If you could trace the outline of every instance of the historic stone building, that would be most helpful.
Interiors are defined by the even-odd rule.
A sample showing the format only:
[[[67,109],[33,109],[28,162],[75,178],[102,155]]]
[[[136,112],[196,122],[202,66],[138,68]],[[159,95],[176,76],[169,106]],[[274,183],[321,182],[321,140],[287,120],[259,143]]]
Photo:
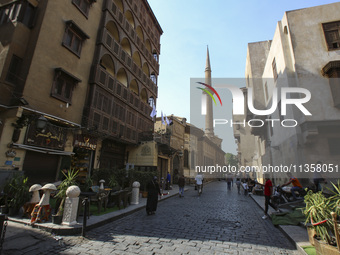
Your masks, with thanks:
[[[217,171],[214,173],[207,173],[208,167],[226,166],[225,157],[225,153],[221,147],[221,143],[216,143],[216,141],[219,138],[215,136],[216,140],[211,139],[212,138],[207,137],[203,130],[189,123],[188,123],[186,127],[185,137],[184,154],[184,170],[183,172],[186,177],[194,178],[200,169],[206,179],[209,178],[215,179],[216,178],[223,178],[227,172]]]
[[[139,146],[128,146],[128,162],[138,170],[157,170],[160,178],[165,178],[167,173],[170,172],[173,184],[177,182],[179,176],[183,175],[187,178],[193,178],[197,175],[196,166],[202,167],[207,166],[225,166],[225,153],[221,147],[222,140],[215,135],[212,121],[213,117],[212,101],[208,99],[207,104],[208,113],[206,117],[206,126],[204,131],[193,125],[187,122],[186,118],[172,115],[167,117],[166,116],[155,118],[154,131],[147,131],[141,134],[139,138]],[[211,69],[210,64],[209,53],[207,50],[206,66],[205,71],[206,83],[211,84]],[[221,176],[207,174],[206,177],[215,178],[220,178]]]
[[[159,117],[156,119],[154,132],[147,132],[140,136],[141,141],[139,146],[130,146],[128,149],[129,156],[128,161],[136,170],[157,170],[160,178],[166,178],[167,172],[171,174],[173,183],[177,183],[178,177],[183,174],[186,178],[194,178],[197,174],[196,167],[200,167],[201,169],[205,166],[225,166],[225,153],[222,149],[220,144],[216,144],[214,140],[206,136],[204,131],[187,122],[185,118],[172,115],[169,118],[170,124],[168,124]],[[206,178],[221,178],[223,175],[206,174]]]
[[[252,146],[255,155],[258,155],[261,159],[258,164],[277,166],[292,166],[291,170],[307,184],[314,175],[306,173],[307,168],[320,161],[324,164],[323,168],[330,170],[331,163],[334,169],[339,166],[340,142],[340,136],[339,129],[340,125],[339,98],[339,59],[340,42],[339,17],[340,3],[330,4],[286,12],[277,25],[273,40],[248,44],[246,72],[247,88],[252,88],[253,104],[257,110],[276,108],[274,112],[264,115],[255,115],[248,111],[247,119],[257,119],[259,123],[263,122],[262,127],[251,128],[252,139],[256,141]],[[293,91],[297,88],[306,89],[301,92],[287,93],[287,99],[296,99],[302,102],[303,107],[298,107],[292,104],[284,104],[282,88]],[[273,176],[279,184],[286,180],[286,174],[274,173]],[[335,178],[334,172],[326,171],[323,177]],[[280,92],[275,99],[276,91]],[[311,96],[309,101],[307,90]],[[311,113],[303,112],[303,108]],[[242,144],[242,134],[239,142]],[[241,149],[240,154],[246,153]]]
[[[137,145],[140,133],[153,130],[153,121],[150,116],[151,105],[156,103],[157,93],[157,78],[159,71],[160,37],[163,32],[149,5],[146,0],[62,0],[58,1],[36,0],[0,0],[0,164],[1,170],[21,170],[33,181],[52,181],[56,179],[60,169],[72,167],[80,170],[80,175],[85,178],[93,168],[106,167],[123,167],[127,162],[127,147]]]
[[[179,173],[183,173],[183,159],[184,137],[186,122],[180,118],[174,116],[168,117],[169,123],[171,120],[171,125],[162,120],[161,117],[156,118],[154,126],[154,131],[147,131],[140,135],[140,141],[139,146],[129,146],[128,151],[129,156],[127,161],[137,170],[157,171],[160,178],[166,178],[168,172],[170,172],[173,179],[176,183]]]

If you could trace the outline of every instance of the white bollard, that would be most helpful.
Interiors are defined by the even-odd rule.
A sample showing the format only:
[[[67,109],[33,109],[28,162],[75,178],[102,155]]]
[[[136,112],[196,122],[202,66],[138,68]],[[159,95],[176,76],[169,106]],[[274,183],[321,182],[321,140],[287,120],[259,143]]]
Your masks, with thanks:
[[[139,204],[139,193],[140,183],[136,181],[136,183],[135,181],[132,185],[133,188],[132,189],[132,195],[131,204]]]
[[[63,217],[62,224],[65,225],[74,225],[78,222],[76,221],[77,217],[77,212],[78,208],[80,191],[79,187],[74,185],[69,187],[66,192],[67,197],[65,201]]]

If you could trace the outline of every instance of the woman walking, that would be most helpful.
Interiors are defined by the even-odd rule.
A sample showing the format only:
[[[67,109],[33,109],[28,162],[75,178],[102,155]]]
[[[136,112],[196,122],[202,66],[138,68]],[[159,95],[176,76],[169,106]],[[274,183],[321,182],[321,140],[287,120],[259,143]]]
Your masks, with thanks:
[[[157,181],[157,177],[155,176],[152,181],[151,181],[147,184],[147,188],[148,194],[147,199],[146,210],[148,215],[150,215],[155,214],[155,212],[157,209],[158,199],[158,195],[162,196],[161,195],[160,188],[158,183]]]

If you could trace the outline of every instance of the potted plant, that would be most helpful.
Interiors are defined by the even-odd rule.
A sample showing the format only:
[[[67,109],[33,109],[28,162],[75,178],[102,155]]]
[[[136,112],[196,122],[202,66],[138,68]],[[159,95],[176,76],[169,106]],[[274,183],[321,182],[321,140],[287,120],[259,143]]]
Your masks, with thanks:
[[[84,183],[80,185],[80,187],[81,191],[86,192],[90,191],[92,186],[93,186],[93,181],[90,176],[86,176],[88,177],[86,178]]]
[[[9,215],[12,216],[16,215],[21,207],[29,200],[29,193],[28,178],[18,173],[16,173],[7,181],[6,188],[7,196],[9,211]]]
[[[340,200],[336,199],[339,194],[339,188],[332,184],[337,191],[337,195],[333,190],[334,196],[328,198],[324,196],[322,192],[313,193],[312,191],[308,191],[304,199],[306,204],[304,211],[306,218],[306,224],[312,224],[307,228],[309,228],[308,233],[311,234],[310,238],[314,244],[318,254],[325,254],[326,250],[332,254],[340,254],[340,251],[336,247],[337,243],[336,236],[337,226],[337,222],[333,222],[333,212],[337,211],[337,207]]]
[[[118,184],[121,188],[122,189],[126,188],[129,185],[128,180],[128,174],[125,168],[121,169],[116,169],[113,173],[114,177]]]
[[[66,191],[70,186],[78,184],[76,182],[76,180],[78,172],[73,169],[68,171],[67,172],[67,173],[62,172],[65,178],[64,178],[58,187],[58,192],[56,196],[58,202],[60,203],[57,203],[58,209],[56,214],[52,216],[52,222],[57,224],[61,224],[64,209],[64,205],[66,198]]]
[[[333,206],[333,208],[337,215],[340,215],[340,182],[339,180],[336,186],[334,183],[331,183],[333,187],[333,190],[326,188],[333,193],[333,194],[334,195],[329,198],[330,199]]]
[[[8,214],[9,206],[8,207],[9,201],[10,183],[9,179],[8,179],[1,188],[0,205],[2,215],[3,214]]]
[[[113,192],[121,190],[120,189],[120,187],[114,175],[111,175],[109,178],[108,186],[112,189]]]

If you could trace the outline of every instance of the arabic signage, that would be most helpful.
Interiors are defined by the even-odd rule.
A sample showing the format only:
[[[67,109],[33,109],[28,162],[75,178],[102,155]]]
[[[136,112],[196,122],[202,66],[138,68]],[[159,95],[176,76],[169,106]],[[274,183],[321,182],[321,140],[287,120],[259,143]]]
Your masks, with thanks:
[[[66,137],[66,130],[62,127],[61,127],[54,125],[48,123],[45,129],[43,130],[37,130],[36,125],[33,121],[28,127],[24,143],[27,145],[42,147],[50,149],[60,150],[64,150],[64,148]]]
[[[88,135],[74,135],[74,147],[78,147],[87,149],[92,150],[96,150],[97,144],[96,138],[94,138]]]

